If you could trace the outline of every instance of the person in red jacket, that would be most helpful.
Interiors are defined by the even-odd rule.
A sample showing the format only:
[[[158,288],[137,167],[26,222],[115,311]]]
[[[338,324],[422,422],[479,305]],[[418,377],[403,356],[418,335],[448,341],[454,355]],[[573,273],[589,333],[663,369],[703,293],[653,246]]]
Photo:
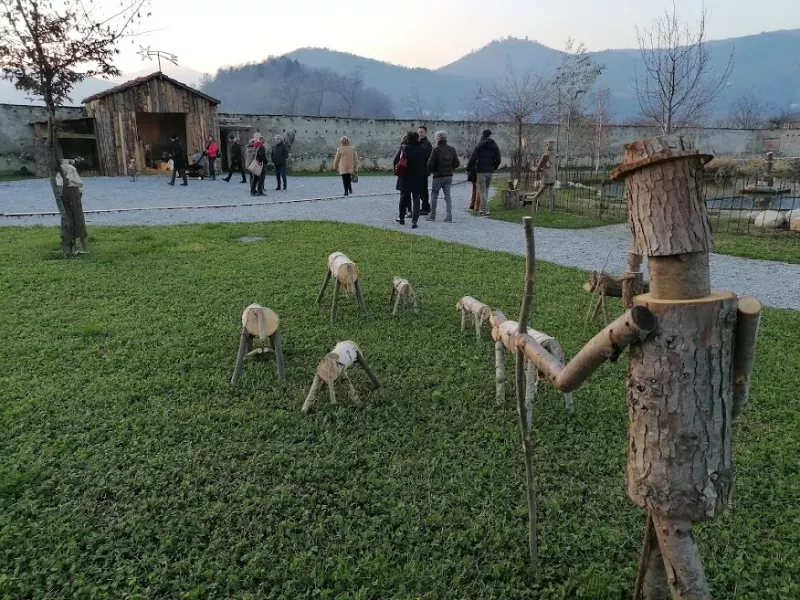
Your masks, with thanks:
[[[219,154],[219,145],[212,136],[208,136],[205,153],[208,158],[209,175],[212,180],[216,180],[215,171],[215,162]]]

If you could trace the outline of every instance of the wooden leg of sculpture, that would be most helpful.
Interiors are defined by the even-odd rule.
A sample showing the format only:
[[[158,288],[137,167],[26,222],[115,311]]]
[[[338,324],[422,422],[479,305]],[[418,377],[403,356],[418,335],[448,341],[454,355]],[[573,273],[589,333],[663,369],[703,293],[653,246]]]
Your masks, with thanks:
[[[481,319],[478,315],[473,315],[474,319],[475,331],[476,337],[476,341],[480,342],[481,336],[482,317]]]
[[[367,309],[361,288],[359,279],[354,282],[354,289],[357,301],[360,308],[363,314],[367,314]]]
[[[336,405],[337,403],[335,391],[335,381],[329,381],[328,383],[328,387],[330,399],[330,401],[332,405]]]
[[[282,341],[280,331],[276,330],[274,334],[270,336],[270,340],[276,359],[276,370],[278,379],[285,379],[285,366],[282,348]]]
[[[313,382],[306,399],[301,409],[303,413],[308,413],[312,407],[315,401],[315,399],[321,385],[322,381],[318,374],[315,375]]]
[[[235,365],[233,374],[231,380],[231,385],[235,385],[241,374],[243,367],[244,359],[248,351],[251,340],[251,336],[243,326],[240,341],[240,342]]]
[[[398,313],[401,301],[401,296],[398,294],[396,294],[395,299],[393,310],[392,314],[395,315]]]
[[[526,387],[525,396],[526,418],[528,422],[528,428],[530,429],[532,425],[533,404],[534,403],[538,385],[538,377],[536,367],[531,362],[526,362]]]
[[[323,296],[331,277],[331,271],[327,269],[322,286],[317,296],[316,303],[319,304]]]
[[[351,380],[345,370],[342,375],[348,387],[348,392],[353,405],[356,406],[360,406],[361,404],[356,390]]]
[[[498,340],[495,344],[496,376],[496,405],[502,405],[505,397],[505,382],[506,378],[505,359],[505,349],[502,341]]]
[[[651,515],[648,512],[645,528],[641,556],[634,588],[633,600],[666,600],[669,593],[663,557],[660,550]]]
[[[334,285],[333,298],[332,300],[330,321],[332,325],[335,322],[337,313],[338,305],[338,298],[341,286],[340,280],[336,279]]]
[[[653,512],[652,517],[655,531],[664,561],[665,568],[668,574],[667,580],[673,598],[684,600],[712,600],[701,557],[694,538],[691,522],[662,516]]]
[[[371,381],[373,385],[373,390],[378,389],[381,385],[379,381],[367,362],[363,354],[359,351],[357,355],[357,361],[361,366],[364,370],[368,377]]]
[[[414,312],[417,314],[419,313],[419,305],[415,294],[412,294],[411,298]]]
[[[462,334],[465,330],[466,324],[466,319],[467,315],[466,311],[462,310],[461,313],[461,330]]]
[[[392,288],[389,301],[389,305],[391,308],[394,304],[395,297],[396,293],[396,291],[394,287],[392,287]]]

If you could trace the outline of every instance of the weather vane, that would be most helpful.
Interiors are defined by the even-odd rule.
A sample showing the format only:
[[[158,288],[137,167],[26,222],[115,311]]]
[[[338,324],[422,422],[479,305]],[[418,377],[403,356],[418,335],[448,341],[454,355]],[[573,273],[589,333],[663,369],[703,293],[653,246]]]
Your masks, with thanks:
[[[138,53],[142,58],[143,61],[148,59],[152,60],[154,56],[157,58],[159,71],[160,73],[162,71],[161,64],[161,57],[177,66],[177,56],[174,54],[158,50],[151,50],[149,46],[147,47],[140,46],[140,50]]]

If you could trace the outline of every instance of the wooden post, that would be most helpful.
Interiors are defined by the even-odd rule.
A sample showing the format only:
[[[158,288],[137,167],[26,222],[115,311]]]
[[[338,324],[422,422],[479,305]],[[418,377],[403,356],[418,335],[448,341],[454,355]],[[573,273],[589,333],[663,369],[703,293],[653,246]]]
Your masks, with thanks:
[[[340,293],[341,282],[337,278],[334,283],[334,288],[332,300],[330,319],[331,324],[335,323],[336,318],[337,314],[339,291]]]
[[[322,286],[319,292],[316,300],[316,304],[319,304],[323,296],[331,277],[331,273],[330,269],[327,269],[323,282]]]
[[[356,363],[360,364],[372,382],[374,390],[381,385],[370,368],[357,345],[351,341],[344,341],[338,343],[330,353],[325,356],[318,366],[308,395],[302,407],[302,412],[308,413],[314,405],[317,394],[322,383],[326,383],[328,386],[331,403],[336,405],[336,398],[334,386],[335,382],[341,378],[348,384],[348,394],[353,404],[357,406],[361,404],[356,391],[346,372],[349,367]]]
[[[498,406],[503,404],[505,397],[505,350],[502,340],[497,340],[495,343],[495,354],[496,376],[496,403]]]
[[[650,292],[631,298],[635,308],[645,307],[658,318],[658,334],[633,343],[628,376],[629,433],[627,475],[628,496],[649,513],[635,596],[655,600],[663,597],[666,582],[674,599],[710,600],[711,594],[691,527],[696,523],[712,519],[727,507],[732,481],[732,421],[736,410],[734,374],[739,371],[745,389],[751,371],[760,305],[755,299],[738,301],[734,293],[710,289],[709,255],[713,245],[702,189],[702,168],[711,157],[698,152],[679,136],[667,135],[626,144],[623,164],[611,178],[626,178],[635,253],[649,256]],[[741,350],[734,335],[741,330]],[[654,559],[660,550],[663,562]]]
[[[279,329],[279,319],[276,313],[268,308],[263,307],[257,304],[252,304],[244,309],[242,316],[242,329],[239,348],[233,374],[231,380],[231,384],[235,385],[241,375],[245,358],[249,356],[271,352],[275,353],[277,375],[280,380],[285,378],[284,360],[281,337]],[[266,348],[260,347],[252,350],[253,341],[256,337],[263,341],[268,338],[273,348]]]

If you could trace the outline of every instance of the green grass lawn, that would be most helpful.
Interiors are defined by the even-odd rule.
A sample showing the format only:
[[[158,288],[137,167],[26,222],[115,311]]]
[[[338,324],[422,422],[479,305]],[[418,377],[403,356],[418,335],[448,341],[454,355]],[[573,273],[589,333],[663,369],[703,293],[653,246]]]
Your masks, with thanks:
[[[516,598],[628,599],[634,581],[644,513],[628,501],[624,489],[626,442],[625,361],[603,366],[576,396],[577,414],[566,414],[561,396],[542,384],[535,411],[534,443],[540,499],[540,572],[535,578],[526,562],[524,472],[512,389],[503,407],[494,406],[493,343],[460,333],[456,301],[469,293],[515,317],[521,297],[523,259],[376,229],[335,224],[277,223],[91,229],[91,254],[67,261],[57,259],[58,234],[53,228],[4,228],[0,237],[0,519],[0,598],[227,599],[316,598],[409,599]],[[696,530],[715,598],[764,600],[800,597],[800,354],[797,341],[800,313],[768,309],[763,318],[751,403],[734,427],[735,488],[730,511]],[[540,262],[533,324],[558,336],[571,355],[593,334],[582,325],[588,297],[580,288],[586,273]],[[352,370],[364,406],[330,405],[324,392],[309,417],[299,411],[319,359],[343,338],[358,342],[384,386],[367,394],[365,374]],[[239,339],[241,310],[252,301],[271,307],[281,316],[288,380],[277,382],[271,359],[250,361],[237,388],[228,386]],[[313,304],[329,252],[343,250],[359,264],[370,315],[362,319],[351,297],[341,300],[338,324],[328,325],[329,293],[320,308]],[[415,284],[423,312],[392,317],[388,305],[390,276],[402,274]],[[263,242],[240,244],[237,236],[263,235]]]

